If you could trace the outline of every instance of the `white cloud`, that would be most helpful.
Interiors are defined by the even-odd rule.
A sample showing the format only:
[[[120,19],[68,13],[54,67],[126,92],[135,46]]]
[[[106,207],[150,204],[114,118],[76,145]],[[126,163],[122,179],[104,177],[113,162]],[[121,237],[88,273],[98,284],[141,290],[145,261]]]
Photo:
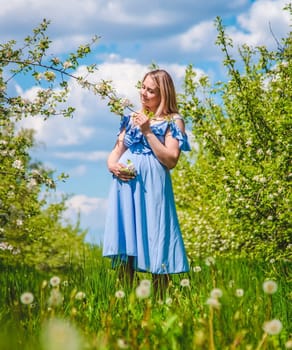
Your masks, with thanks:
[[[76,177],[83,176],[85,175],[87,171],[87,167],[84,165],[79,165],[73,168],[69,171],[71,177],[78,176]]]
[[[81,224],[84,229],[91,228],[86,239],[88,241],[99,244],[102,240],[102,234],[104,225],[107,206],[107,199],[94,197],[90,197],[80,194],[74,196],[66,201],[67,209],[63,216],[65,220],[69,220],[70,222],[75,223],[78,217],[78,214],[80,214],[80,218]]]
[[[35,137],[38,142],[43,142],[49,146],[73,146],[78,145],[84,142],[84,140],[89,140],[94,135],[95,131],[93,127],[89,127],[81,124],[83,123],[76,119],[67,119],[60,116],[56,117],[52,117],[45,121],[41,116],[36,116],[34,117],[29,117],[22,120],[19,124],[20,127],[34,129],[36,132]]]
[[[248,11],[238,16],[237,20],[240,28],[233,26],[227,29],[227,30],[236,45],[240,46],[244,43],[253,46],[264,45],[269,48],[276,48],[275,36],[280,43],[282,38],[286,36],[289,31],[290,17],[288,12],[283,10],[286,0],[259,0],[254,2]]]
[[[70,152],[55,152],[54,155],[57,158],[65,159],[69,159],[87,161],[91,161],[104,160],[108,158],[109,152],[103,151],[80,152],[76,151],[77,152],[72,152],[68,151]]]
[[[106,200],[102,198],[90,197],[83,195],[74,195],[74,196],[66,201],[66,204],[68,208],[67,211],[70,213],[74,213],[75,215],[80,212],[82,214],[88,215],[99,210],[104,211],[106,207]]]
[[[205,21],[197,24],[192,27],[178,38],[181,48],[185,51],[191,51],[195,52],[199,51],[208,46],[210,46],[210,43],[215,43],[216,35],[216,30],[212,21]]]

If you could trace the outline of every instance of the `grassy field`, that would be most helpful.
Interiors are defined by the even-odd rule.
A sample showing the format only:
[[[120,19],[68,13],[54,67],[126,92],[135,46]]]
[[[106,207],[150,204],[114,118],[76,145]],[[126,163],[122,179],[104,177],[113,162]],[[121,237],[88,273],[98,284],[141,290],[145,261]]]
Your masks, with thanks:
[[[154,296],[150,275],[139,273],[133,288],[125,287],[118,278],[117,272],[111,269],[108,260],[100,258],[100,253],[95,249],[91,249],[84,257],[83,267],[76,270],[72,267],[65,272],[36,272],[23,267],[10,268],[1,265],[0,350],[59,350],[108,349],[205,349],[209,350],[238,349],[292,349],[292,317],[291,262],[263,262],[243,260],[223,260],[211,258],[193,261],[190,274],[172,276],[166,298],[162,300]]]

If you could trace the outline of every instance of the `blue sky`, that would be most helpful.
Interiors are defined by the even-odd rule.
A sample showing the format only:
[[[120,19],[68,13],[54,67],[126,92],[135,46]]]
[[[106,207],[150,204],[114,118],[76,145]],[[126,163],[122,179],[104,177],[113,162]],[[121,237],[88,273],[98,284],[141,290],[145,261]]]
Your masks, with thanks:
[[[279,39],[286,36],[289,30],[289,15],[282,10],[289,0],[232,0],[207,0],[203,1],[185,0],[162,1],[104,0],[9,0],[0,5],[0,22],[1,44],[12,39],[19,41],[29,34],[45,18],[51,21],[48,34],[53,43],[51,49],[57,56],[62,57],[81,44],[87,43],[95,34],[102,37],[86,63],[97,63],[99,68],[96,79],[111,79],[119,95],[126,97],[138,105],[138,95],[135,86],[153,61],[170,72],[179,92],[186,65],[192,63],[199,74],[207,74],[213,81],[225,79],[220,49],[215,46],[216,32],[213,21],[217,15],[221,17],[228,33],[234,40],[235,48],[244,43],[254,46],[264,45],[271,49],[276,49],[276,43],[268,27],[271,26],[274,36]],[[59,185],[55,196],[65,193],[72,195],[68,201],[67,218],[74,221],[80,211],[81,219],[81,227],[89,229],[88,240],[99,243],[102,239],[104,221],[107,205],[107,197],[111,180],[111,176],[106,169],[106,159],[113,146],[119,124],[119,117],[110,113],[102,101],[70,82],[69,104],[75,107],[76,111],[73,119],[53,118],[44,123],[40,117],[29,118],[22,122],[22,126],[35,129],[38,146],[32,153],[33,158],[56,170],[56,174],[64,172],[71,176],[66,182]],[[11,81],[10,89],[32,99],[36,90],[26,78]],[[79,67],[79,72],[83,72],[83,67]]]

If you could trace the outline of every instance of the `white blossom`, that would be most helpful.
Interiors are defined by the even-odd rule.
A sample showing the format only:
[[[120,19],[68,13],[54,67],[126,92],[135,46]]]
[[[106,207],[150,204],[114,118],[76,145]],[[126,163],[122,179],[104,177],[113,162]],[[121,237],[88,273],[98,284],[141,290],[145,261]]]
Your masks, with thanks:
[[[13,167],[19,170],[21,170],[23,168],[22,161],[20,160],[15,160],[12,165]]]
[[[69,61],[65,61],[63,64],[63,68],[66,69],[67,69],[71,67],[72,67],[72,63]]]
[[[247,145],[245,146],[251,146],[252,144],[252,140],[250,139],[248,139],[245,144]]]
[[[16,222],[17,227],[18,226],[22,226],[23,225],[23,221],[21,219],[17,219]]]

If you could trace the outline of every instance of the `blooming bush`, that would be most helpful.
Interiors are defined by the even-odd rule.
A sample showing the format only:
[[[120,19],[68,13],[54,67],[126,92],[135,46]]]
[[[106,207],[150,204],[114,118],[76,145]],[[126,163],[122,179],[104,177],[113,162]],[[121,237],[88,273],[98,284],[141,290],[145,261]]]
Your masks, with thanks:
[[[217,19],[218,43],[221,47],[225,57],[224,62],[227,77],[226,81],[211,85],[207,77],[197,78],[193,67],[189,66],[186,72],[184,87],[184,93],[180,95],[181,112],[191,126],[194,139],[198,147],[194,150],[191,158],[182,158],[173,175],[177,204],[188,251],[191,258],[201,255],[222,255],[262,257],[268,260],[291,257],[292,239],[289,222],[291,222],[291,198],[289,188],[291,177],[291,163],[289,148],[291,139],[292,84],[291,33],[282,42],[281,48],[274,52],[270,52],[264,47],[252,48],[245,45],[239,49],[241,61],[237,63],[231,55],[232,40],[226,36],[220,19]]]

